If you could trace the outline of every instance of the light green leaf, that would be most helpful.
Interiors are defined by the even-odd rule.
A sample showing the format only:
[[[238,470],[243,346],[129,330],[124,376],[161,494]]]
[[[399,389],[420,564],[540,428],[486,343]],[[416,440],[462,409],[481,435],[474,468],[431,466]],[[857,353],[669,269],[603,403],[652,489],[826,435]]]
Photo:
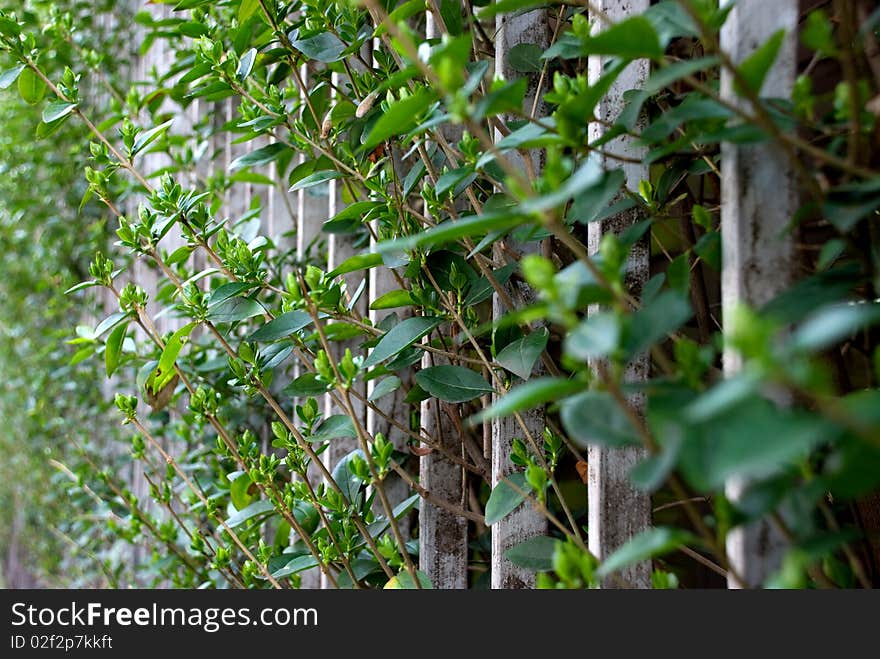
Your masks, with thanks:
[[[172,125],[174,120],[171,119],[146,131],[144,131],[138,134],[132,147],[132,155],[136,155],[154,141]]]
[[[691,534],[683,530],[666,527],[658,527],[644,531],[631,539],[605,559],[596,571],[596,576],[602,579],[630,565],[664,554],[691,543],[695,540]]]
[[[61,101],[52,101],[45,107],[42,113],[42,121],[45,123],[50,123],[65,117],[69,115],[76,108],[78,104]]]
[[[621,326],[619,317],[614,312],[599,312],[588,316],[566,336],[564,344],[565,352],[578,359],[584,360],[611,355],[618,349],[621,335]]]
[[[231,528],[239,526],[245,522],[258,516],[266,514],[274,511],[274,505],[271,501],[265,500],[260,500],[249,505],[243,509],[238,511],[226,520],[225,524]]]
[[[853,303],[827,307],[810,316],[796,331],[792,337],[792,345],[796,348],[802,350],[818,351],[829,347],[863,329],[876,324],[880,321],[880,303]]]
[[[22,99],[27,103],[31,105],[35,105],[42,101],[45,96],[47,87],[45,82],[40,78],[30,69],[26,67],[19,75],[17,79],[19,93]]]
[[[175,363],[186,339],[195,327],[197,323],[189,323],[176,331],[167,342],[158,363],[156,370],[157,376],[153,383],[153,393],[155,393],[173,377]]]
[[[304,54],[310,59],[326,63],[334,62],[342,59],[342,55],[347,47],[338,37],[329,32],[324,32],[305,38],[291,38],[291,46]]]
[[[460,403],[468,401],[493,391],[492,387],[482,376],[471,369],[462,366],[446,365],[441,365],[423,369],[416,374],[416,383],[432,396],[450,403]]]
[[[383,265],[382,255],[378,253],[368,253],[366,254],[358,254],[348,258],[330,272],[328,277],[334,277],[356,271],[368,269]]]
[[[395,308],[412,305],[413,301],[410,292],[404,289],[398,289],[382,295],[371,303],[369,308],[372,310],[379,310]]]
[[[245,80],[251,72],[253,68],[257,54],[257,48],[251,48],[241,57],[238,68],[236,72],[236,77],[241,83]]]
[[[105,367],[106,375],[109,379],[118,367],[122,352],[122,347],[125,339],[128,323],[124,323],[116,327],[108,337],[105,346]]]
[[[519,411],[532,408],[553,401],[557,401],[583,389],[584,383],[562,377],[541,377],[529,381],[512,389],[505,395],[496,401],[488,408],[473,416],[469,421],[472,425],[494,418],[504,417]]]
[[[744,82],[753,93],[759,94],[768,73],[776,59],[785,37],[785,30],[778,30],[767,41],[744,60],[738,67],[739,72]],[[744,93],[742,86],[738,83],[734,85],[740,95]]]

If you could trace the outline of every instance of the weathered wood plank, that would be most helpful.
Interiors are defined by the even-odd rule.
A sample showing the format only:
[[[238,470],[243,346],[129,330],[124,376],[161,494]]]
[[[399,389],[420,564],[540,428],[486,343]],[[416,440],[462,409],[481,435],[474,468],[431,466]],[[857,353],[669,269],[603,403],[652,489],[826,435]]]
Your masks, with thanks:
[[[778,145],[735,145],[724,143],[722,147],[721,221],[722,243],[722,305],[725,319],[738,304],[760,306],[793,283],[795,273],[795,242],[785,229],[798,207],[797,186],[792,166]],[[721,46],[737,64],[741,62],[781,28],[787,31],[776,62],[767,75],[763,91],[763,96],[788,98],[796,76],[798,0],[778,0],[772,3],[759,0],[739,0],[734,6],[721,32]],[[728,535],[727,550],[731,562],[747,583],[742,585],[729,578],[729,587],[761,585],[780,565],[784,543],[779,533],[767,521],[732,530]],[[725,350],[723,357],[725,375],[733,375],[741,369],[741,359],[733,350]],[[741,102],[734,90],[732,75],[724,71],[721,80],[723,97],[735,103]],[[727,494],[734,502],[740,497],[746,484],[745,480],[734,480],[727,484]]]
[[[534,573],[514,565],[503,555],[508,549],[534,536],[543,535],[546,531],[546,519],[528,503],[524,503],[512,513],[491,527],[492,552],[491,565],[491,585],[492,589],[533,588],[535,583]],[[549,16],[547,10],[536,10],[518,14],[499,15],[496,26],[496,72],[506,80],[520,76],[509,65],[508,54],[515,45],[530,43],[546,49],[550,39]],[[492,421],[492,447],[491,466],[493,487],[517,469],[510,460],[512,439],[524,436],[523,427],[513,418],[508,417]],[[540,443],[545,424],[544,409],[535,409],[522,414],[525,428]],[[528,287],[515,284],[508,288],[514,300],[521,299],[527,302],[534,299],[534,293]],[[541,93],[537,88],[538,76],[531,76],[525,106],[530,112],[535,96]],[[493,315],[496,320],[510,312],[497,294],[493,298]],[[541,246],[537,243],[519,246],[507,245],[511,248],[522,252],[538,251]],[[539,170],[542,163],[535,157],[534,167]],[[542,115],[543,107],[539,102],[537,115]]]
[[[610,449],[592,445],[587,452],[588,474],[588,547],[600,559],[608,555],[634,535],[648,528],[651,522],[650,497],[634,489],[629,480],[629,471],[644,455],[642,448]],[[596,116],[606,122],[614,122],[624,106],[623,92],[640,87],[650,73],[650,63],[645,59],[633,63],[624,70],[596,107]],[[637,242],[632,250],[627,266],[627,286],[636,297],[650,275],[650,251],[648,239]],[[605,233],[620,233],[643,217],[636,213],[628,212],[604,221],[590,224],[588,228],[588,249],[591,254],[596,252]],[[642,12],[650,6],[650,0],[596,0],[592,7],[614,23]],[[651,562],[643,562],[630,567],[621,573],[622,580],[633,587],[650,588]],[[608,153],[638,159],[644,155],[644,149],[634,145],[631,139],[622,136],[604,147]],[[648,355],[640,355],[627,367],[625,378],[630,381],[641,381],[649,378],[650,362]],[[641,180],[649,178],[648,168],[638,163],[623,163],[627,188],[636,190]],[[608,57],[593,56],[588,59],[588,76],[593,85],[601,76]],[[589,125],[589,136],[591,141],[602,136],[606,127],[596,122]],[[620,167],[620,161],[604,157],[606,167]],[[604,27],[599,16],[592,16],[598,30]],[[640,410],[643,406],[643,400],[636,398],[633,402]]]

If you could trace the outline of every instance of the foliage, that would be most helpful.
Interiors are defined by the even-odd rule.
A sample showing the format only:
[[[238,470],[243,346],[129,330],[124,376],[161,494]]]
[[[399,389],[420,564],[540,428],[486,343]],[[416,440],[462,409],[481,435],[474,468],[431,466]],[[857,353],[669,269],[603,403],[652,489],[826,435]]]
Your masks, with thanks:
[[[621,577],[623,567],[654,558],[656,588],[705,581],[680,552],[742,582],[724,547],[730,529],[765,519],[785,537],[787,557],[778,575],[761,586],[868,586],[872,569],[855,511],[880,485],[877,213],[880,189],[876,158],[878,79],[870,72],[878,15],[859,21],[856,3],[843,3],[833,30],[821,9],[809,15],[801,39],[841,79],[833,84],[806,70],[787,99],[760,96],[784,38],[777,34],[736,67],[717,45],[728,12],[709,0],[665,0],[643,15],[594,31],[582,6],[552,6],[556,31],[549,47],[521,43],[491,70],[494,21],[546,3],[501,2],[464,12],[456,2],[431,3],[437,37],[426,38],[424,2],[183,1],[138,11],[141,56],[163,50],[173,55],[120,94],[85,85],[116,80],[109,60],[66,46],[69,68],[55,68],[63,17],[46,11],[0,15],[0,39],[8,65],[0,80],[43,113],[36,140],[15,156],[31,171],[56,172],[84,156],[83,125],[90,139],[78,223],[106,241],[69,298],[56,297],[63,278],[46,271],[56,263],[83,265],[88,244],[69,230],[79,202],[55,203],[65,189],[52,181],[7,177],[9,219],[36,210],[27,231],[56,231],[37,255],[19,241],[17,263],[41,263],[20,285],[24,291],[44,284],[48,312],[34,319],[33,306],[18,296],[8,318],[42,328],[39,345],[10,341],[30,362],[12,367],[39,380],[20,385],[52,409],[34,409],[28,422],[50,447],[101,410],[90,394],[107,374],[124,427],[132,430],[131,457],[146,479],[137,493],[119,472],[82,471],[79,485],[119,513],[111,527],[122,540],[148,548],[155,581],[184,586],[297,587],[317,568],[332,587],[422,587],[431,584],[418,568],[412,510],[427,493],[415,477],[418,457],[432,452],[464,465],[471,497],[446,504],[471,521],[473,573],[485,573],[487,529],[525,502],[547,516],[549,535],[510,549],[507,559],[538,573],[541,587],[588,587]],[[772,144],[795,164],[805,202],[788,227],[801,246],[799,279],[762,308],[719,309],[721,145]],[[630,476],[635,486],[654,494],[656,526],[600,562],[587,551],[582,473],[586,449],[593,446],[646,451]],[[423,400],[449,409],[463,446],[482,444],[484,423],[513,418],[512,475],[492,488],[481,460],[418,421]],[[316,239],[279,232],[278,211],[297,194],[329,190],[344,204]],[[654,73],[598,139],[588,129],[598,104],[628,62],[651,59]],[[99,289],[113,305],[75,340],[77,353],[60,368],[52,330],[76,324],[71,309]],[[651,179],[625,184],[625,164],[607,155],[618,136],[637,141]],[[360,409],[382,417],[385,395],[407,407],[391,433],[371,432]],[[398,286],[364,309],[362,281],[393,269]],[[616,216],[632,220],[621,232],[605,231],[596,250],[588,250],[588,231]],[[649,250],[652,278],[637,284],[626,272],[639,250]],[[328,265],[327,239],[357,248],[354,257]],[[587,58],[610,58],[599,82],[587,84]],[[735,78],[736,103],[718,91],[722,69]],[[627,373],[648,354],[650,379],[634,383]],[[722,378],[722,352],[743,362],[737,373]],[[522,417],[539,409],[544,432],[530,432]],[[724,484],[745,481],[745,495],[729,500]],[[229,142],[248,146],[227,166]],[[109,229],[99,220],[97,202],[114,218]],[[57,380],[76,394],[62,403]]]

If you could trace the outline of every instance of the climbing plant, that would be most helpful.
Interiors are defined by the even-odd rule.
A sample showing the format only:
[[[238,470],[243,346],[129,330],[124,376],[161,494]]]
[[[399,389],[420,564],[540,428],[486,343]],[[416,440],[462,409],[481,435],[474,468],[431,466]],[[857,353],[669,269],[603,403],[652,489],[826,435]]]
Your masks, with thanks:
[[[67,333],[72,351],[40,396],[53,411],[52,437],[83,432],[76,415],[100,411],[96,390],[111,390],[142,492],[101,457],[79,457],[77,505],[113,510],[93,523],[143,551],[154,584],[293,588],[318,572],[329,587],[426,587],[435,585],[419,567],[415,508],[436,505],[468,521],[470,586],[487,585],[491,529],[522,505],[540,512],[547,532],[510,549],[505,556],[551,589],[626,584],[623,568],[653,559],[653,586],[723,585],[810,587],[869,586],[879,578],[877,527],[868,522],[880,480],[877,208],[878,21],[870,2],[833,3],[805,14],[798,38],[810,54],[789,97],[762,93],[786,34],[777,33],[736,66],[718,42],[731,8],[709,0],[666,0],[616,23],[587,3],[342,0],[186,0],[134,6],[135,56],[163,50],[170,56],[122,87],[110,54],[76,38],[100,33],[61,12],[8,10],[0,15],[0,46],[7,57],[0,85],[42,111],[31,141],[4,128],[5,139],[27,142],[23,160],[86,163],[82,186],[38,179],[5,200],[4,240],[15,239],[14,219],[74,194],[51,214],[61,238],[43,241],[89,273],[59,298],[60,278],[41,297],[59,310],[29,321]],[[720,308],[722,145],[774,144],[794,165],[801,202],[786,231],[798,244],[798,279],[763,307]],[[588,549],[585,455],[594,446],[645,451],[630,475],[632,486],[653,496],[655,525],[600,561]],[[762,520],[784,539],[783,563],[765,583],[750,583],[729,560],[725,540],[730,530]],[[331,189],[340,202],[318,237],[295,249],[293,195]],[[596,138],[596,108],[630,62],[649,59],[652,73]],[[550,43],[520,43],[495,59],[495,23],[541,9]],[[460,497],[443,500],[419,481],[418,462],[440,455],[464,473]],[[485,437],[498,418],[513,419],[512,472],[493,484]],[[618,137],[640,146],[647,178],[627,181],[628,159],[613,157]],[[455,447],[419,418],[432,401],[454,425]],[[627,266],[636,249],[649,249],[650,276],[635,284]],[[589,226],[622,216],[627,225],[590,246]],[[356,255],[327,267],[327,244],[352,244]],[[396,286],[374,298],[366,281],[390,271]],[[108,302],[98,318],[75,317],[93,295]],[[650,377],[633,382],[628,365],[649,354]],[[396,433],[374,432],[359,409],[386,419]],[[723,351],[742,361],[738,374],[722,377]],[[17,263],[54,259],[19,244]],[[103,244],[86,262],[82,230],[75,225]],[[598,77],[588,77],[588,60],[600,56],[608,63]],[[735,501],[724,494],[732,478],[748,483]],[[522,418],[543,409],[541,432],[533,432]],[[131,24],[107,7],[105,29]],[[734,80],[733,100],[718,85],[722,70]],[[351,448],[334,464],[327,457],[342,441]],[[48,417],[37,409],[28,423],[46,426]],[[380,404],[395,395],[405,413]],[[40,370],[39,346],[26,353]],[[51,275],[27,273],[24,286]],[[233,215],[228,200],[245,197]]]

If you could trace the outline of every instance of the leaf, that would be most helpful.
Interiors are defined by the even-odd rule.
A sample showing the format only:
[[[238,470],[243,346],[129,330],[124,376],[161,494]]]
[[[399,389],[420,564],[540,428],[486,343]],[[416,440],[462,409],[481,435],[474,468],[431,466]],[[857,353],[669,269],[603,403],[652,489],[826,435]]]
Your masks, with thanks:
[[[124,312],[115,312],[107,317],[98,324],[92,334],[92,338],[98,338],[105,332],[116,325],[128,316],[128,313]]]
[[[403,320],[388,331],[381,339],[364,362],[364,367],[371,367],[397,354],[427,334],[441,323],[442,319],[432,317],[418,316]]]
[[[335,170],[321,170],[310,174],[299,180],[290,187],[288,191],[292,192],[316,186],[329,181],[343,177],[344,174]]]
[[[248,492],[252,487],[253,483],[247,472],[239,471],[227,476],[231,479],[230,490],[230,499],[236,510],[242,510],[252,503],[254,496]]]
[[[686,296],[670,291],[665,291],[629,318],[629,322],[624,343],[624,348],[627,355],[632,356],[638,354],[663,339],[669,334],[675,331],[691,318],[693,314]]]
[[[596,445],[618,447],[639,445],[640,441],[637,431],[611,395],[604,392],[588,391],[563,400],[560,405],[560,415],[563,426],[569,436],[580,446]]]
[[[173,119],[165,122],[146,131],[144,131],[138,134],[132,147],[132,155],[136,155],[154,141],[172,125],[174,120]]]
[[[435,93],[426,90],[422,90],[402,100],[394,102],[388,109],[373,125],[363,144],[363,150],[370,150],[392,136],[406,133],[418,124],[419,117],[436,99]]]
[[[124,323],[116,327],[108,337],[105,346],[105,369],[107,378],[111,377],[118,367],[122,352],[122,349],[126,334],[128,323]]]
[[[365,460],[363,451],[360,449],[355,449],[340,459],[336,466],[332,471],[332,476],[333,480],[339,487],[346,499],[351,502],[355,502],[357,498],[363,483],[351,470],[349,466],[352,459],[358,457]]]
[[[645,58],[660,60],[664,54],[664,49],[654,28],[649,20],[641,16],[634,16],[614,24],[596,35],[581,39],[576,51],[570,52],[565,48],[566,44],[562,39],[544,52],[542,58],[549,59],[561,55],[567,58],[595,55],[604,55],[617,56],[627,60]]]
[[[351,418],[343,414],[332,415],[323,420],[318,428],[308,439],[313,442],[322,442],[340,438],[350,438],[357,437],[357,435]]]
[[[856,332],[880,322],[880,303],[850,303],[823,308],[811,316],[794,332],[791,341],[795,348],[803,350],[818,351],[827,348],[852,335]]]
[[[48,124],[63,118],[69,115],[76,108],[78,104],[61,101],[52,101],[45,107],[42,113],[42,121]]]
[[[272,573],[273,578],[279,579],[310,569],[318,567],[318,560],[311,553],[298,556],[292,559],[282,567]]]
[[[209,308],[213,307],[224,301],[236,296],[245,291],[251,289],[254,285],[243,282],[229,282],[218,287],[211,292],[208,303]]]
[[[785,30],[779,30],[772,35],[770,39],[741,62],[738,68],[740,74],[744,82],[753,93],[759,94],[768,73],[774,63],[785,38]],[[737,82],[734,87],[740,95],[744,94],[744,88]]]
[[[190,323],[175,331],[166,344],[156,368],[157,376],[153,384],[153,393],[155,393],[174,376],[174,365],[186,339],[195,327],[197,323]]]
[[[328,276],[332,278],[336,276],[383,265],[382,255],[378,253],[369,253],[365,254],[358,254],[348,258],[330,272]]]
[[[566,353],[576,358],[584,360],[608,356],[613,354],[619,347],[621,332],[620,318],[614,312],[600,312],[591,314],[575,327],[565,338],[564,347]]]
[[[680,529],[665,527],[656,527],[643,532],[631,539],[605,559],[596,571],[596,576],[602,579],[628,566],[672,551],[680,547],[694,542],[695,538],[689,533]]]
[[[252,71],[257,55],[257,48],[251,48],[241,57],[238,68],[236,72],[236,78],[242,83]]]
[[[18,90],[21,97],[25,102],[31,105],[35,105],[42,101],[45,96],[47,87],[45,82],[40,78],[29,68],[25,68],[19,75],[17,79]]]
[[[546,347],[549,339],[549,329],[541,328],[529,334],[506,345],[497,355],[495,361],[512,373],[524,380],[528,380],[535,364]]]
[[[398,289],[382,295],[371,303],[369,308],[372,310],[381,310],[409,306],[413,304],[413,300],[410,292],[404,289]]]
[[[7,89],[14,83],[25,68],[25,64],[21,64],[6,70],[2,73],[0,73],[0,89]]]
[[[310,59],[326,63],[330,63],[342,59],[342,55],[347,47],[338,37],[329,32],[324,32],[305,38],[298,38],[292,33],[290,42],[292,47],[300,51]]]
[[[510,48],[507,55],[508,61],[508,65],[515,71],[522,73],[535,73],[540,71],[542,67],[541,55],[545,49],[533,43],[521,43]]]
[[[468,401],[493,391],[491,385],[478,373],[468,367],[449,365],[440,365],[420,370],[415,377],[417,383],[432,396],[449,403],[460,403]]]
[[[234,160],[229,164],[228,171],[234,171],[246,167],[252,167],[266,165],[278,159],[284,151],[288,149],[286,145],[280,142],[276,142],[257,149]]]
[[[497,400],[488,408],[470,418],[469,422],[473,425],[490,419],[504,417],[524,409],[528,409],[561,399],[583,389],[584,383],[562,377],[541,377],[529,381],[512,389],[508,393]]]
[[[523,493],[518,492],[504,480],[500,480],[495,486],[490,494],[485,510],[485,523],[490,526],[503,519],[512,512],[525,500],[525,496],[531,491],[531,487],[526,481],[525,474],[520,472],[510,474],[507,479]]]
[[[399,574],[389,580],[384,587],[384,589],[406,589],[413,590],[417,589],[416,584],[409,572],[405,570],[401,570]],[[433,589],[433,585],[430,579],[425,573],[420,570],[415,570],[421,589]]]
[[[274,511],[274,505],[271,501],[265,500],[260,500],[249,505],[243,509],[238,511],[227,519],[225,523],[229,528],[234,528],[255,517]]]
[[[546,536],[537,536],[524,541],[508,549],[504,554],[506,558],[516,565],[525,569],[536,572],[552,570],[554,554],[559,540]]]
[[[604,173],[601,178],[594,185],[590,186],[575,197],[567,215],[568,219],[584,224],[597,220],[601,212],[608,207],[618,195],[625,180],[625,175],[622,169],[616,169]]]
[[[257,10],[260,6],[260,0],[242,0],[238,12],[238,20],[239,24],[244,24]]]
[[[273,319],[252,333],[248,338],[249,341],[262,342],[273,341],[287,337],[311,324],[313,320],[311,316],[305,312],[300,310],[296,310],[284,313]]]
[[[397,390],[402,385],[400,378],[394,375],[389,375],[377,382],[374,386],[368,397],[368,401],[373,402]]]
[[[243,297],[232,297],[216,305],[208,311],[208,319],[213,322],[235,322],[263,314],[265,309],[256,301],[252,299]]]
[[[307,373],[298,377],[291,382],[284,388],[283,392],[287,395],[294,397],[303,397],[316,396],[325,393],[330,386],[330,383],[319,380],[316,374],[312,373]]]
[[[481,236],[493,231],[506,231],[526,223],[529,219],[527,215],[516,212],[516,209],[509,209],[504,212],[492,213],[473,216],[454,221],[446,221],[426,230],[407,237],[378,243],[375,247],[379,252],[387,253],[448,243],[464,237],[472,237]]]

